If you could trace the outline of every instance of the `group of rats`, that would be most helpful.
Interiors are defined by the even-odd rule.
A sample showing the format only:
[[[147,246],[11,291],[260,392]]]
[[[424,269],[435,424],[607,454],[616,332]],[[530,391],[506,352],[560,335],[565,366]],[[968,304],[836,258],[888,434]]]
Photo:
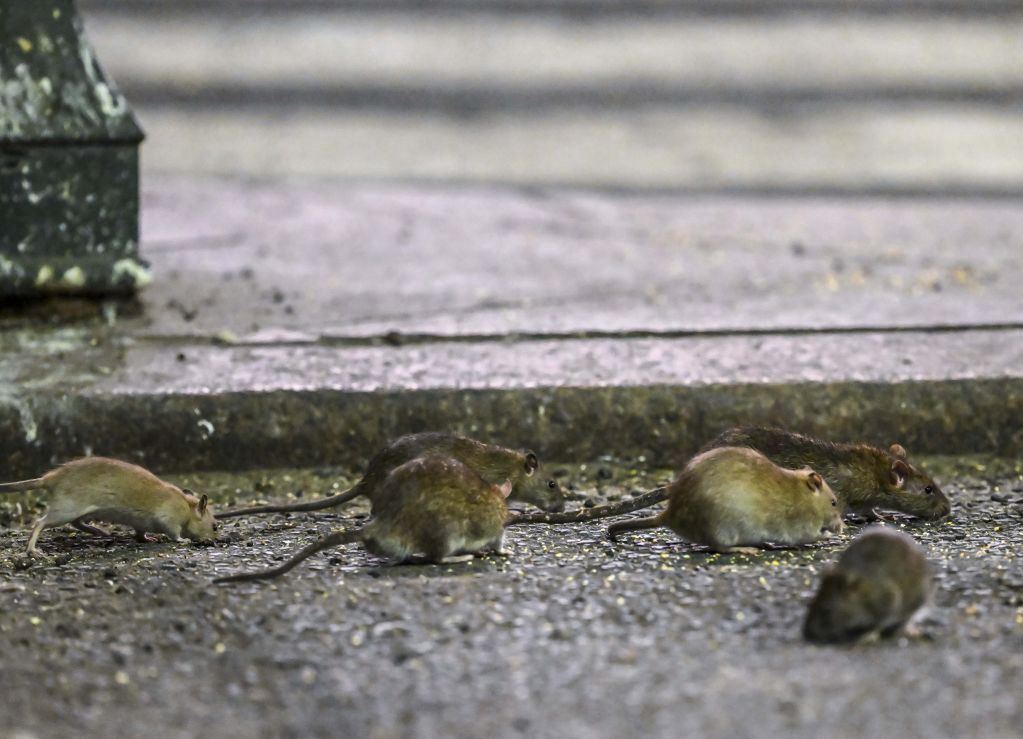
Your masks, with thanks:
[[[557,482],[540,476],[537,455],[438,431],[404,435],[373,456],[361,481],[345,492],[314,501],[251,507],[213,514],[207,496],[176,487],[139,466],[98,456],[74,460],[36,479],[0,485],[0,494],[41,489],[47,496],[47,511],[34,522],[28,541],[28,555],[35,555],[42,530],[67,524],[93,534],[107,533],[90,522],[101,521],[130,526],[141,541],[154,532],[176,540],[215,541],[219,519],[254,514],[319,510],[335,507],[364,494],[371,502],[371,521],[361,528],[337,531],[306,546],[277,568],[217,578],[218,584],[280,576],[313,554],[328,548],[358,541],[369,551],[397,562],[451,563],[485,553],[503,554],[504,530],[510,525],[571,524],[628,513],[667,500],[667,506],[658,516],[614,522],[607,531],[613,541],[623,532],[665,526],[687,541],[721,552],[746,552],[767,546],[801,546],[842,531],[844,514],[874,517],[879,510],[896,511],[931,520],[947,517],[951,509],[948,499],[925,471],[909,463],[905,449],[896,443],[886,450],[863,444],[835,444],[777,428],[744,427],[727,430],[705,446],[669,485],[618,503],[566,512],[563,492]],[[824,577],[804,623],[804,637],[813,642],[851,642],[872,634],[887,636],[899,632],[928,600],[932,588],[930,566],[911,536],[876,526],[858,536]],[[545,512],[509,515],[508,499],[529,502]]]

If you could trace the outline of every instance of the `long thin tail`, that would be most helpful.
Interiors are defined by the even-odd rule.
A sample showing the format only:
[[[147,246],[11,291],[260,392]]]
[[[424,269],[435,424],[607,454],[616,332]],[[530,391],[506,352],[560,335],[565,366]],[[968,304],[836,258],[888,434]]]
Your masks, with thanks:
[[[325,549],[362,540],[361,539],[361,529],[335,531],[305,547],[282,564],[274,568],[252,572],[245,572],[214,579],[213,582],[217,584],[267,579],[279,576],[289,571],[309,557]]]
[[[43,487],[43,478],[35,478],[27,480],[0,484],[0,493],[16,493],[29,491]]]
[[[614,523],[609,526],[608,531],[609,538],[614,541],[619,533],[627,531],[656,528],[663,525],[664,513],[652,517],[637,519],[631,519]]]
[[[577,523],[619,515],[631,512],[654,505],[663,501],[668,497],[667,487],[660,487],[628,500],[587,509],[561,513],[538,513],[522,514],[512,517],[506,522],[506,526],[530,524],[554,524]]]
[[[337,506],[347,502],[362,494],[361,486],[357,484],[348,490],[328,497],[299,503],[283,504],[270,504],[246,508],[230,510],[215,514],[215,519],[221,519],[249,515],[284,512],[299,512],[320,510]]]

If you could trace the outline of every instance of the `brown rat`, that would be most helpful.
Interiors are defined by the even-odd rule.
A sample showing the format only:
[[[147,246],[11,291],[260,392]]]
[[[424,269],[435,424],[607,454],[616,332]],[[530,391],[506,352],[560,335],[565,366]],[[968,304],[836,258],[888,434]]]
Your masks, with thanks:
[[[9,493],[43,490],[47,497],[47,510],[33,525],[28,544],[28,555],[37,554],[36,543],[42,530],[70,523],[76,528],[92,533],[105,534],[101,529],[88,525],[86,521],[97,520],[126,525],[135,529],[137,538],[143,540],[147,532],[162,533],[175,540],[188,539],[206,542],[216,539],[214,518],[206,495],[199,496],[163,481],[146,469],[129,463],[102,457],[90,457],[71,461],[39,478],[0,485],[0,492]]]
[[[808,641],[822,643],[849,643],[874,634],[887,637],[900,631],[929,599],[933,589],[930,564],[913,538],[903,533],[883,527],[874,527],[859,535],[840,556],[836,564],[825,573],[818,591],[810,605],[803,628],[803,635]]]
[[[614,523],[608,529],[613,540],[620,532],[666,526],[685,539],[724,552],[747,551],[766,544],[799,545],[818,541],[826,532],[839,532],[843,529],[837,499],[822,477],[812,470],[793,470],[780,468],[754,449],[722,447],[695,456],[668,487],[668,506],[660,515]]]
[[[499,486],[486,482],[474,469],[457,459],[436,454],[411,460],[393,469],[378,486],[373,502],[373,519],[361,529],[335,532],[305,547],[280,566],[262,571],[238,574],[215,579],[219,583],[272,578],[285,573],[307,558],[322,550],[347,543],[360,542],[371,552],[400,562],[412,560],[417,554],[429,562],[442,563],[471,559],[473,553],[488,551],[502,554],[504,527],[508,512],[505,500],[512,488],[510,481]]]
[[[348,490],[322,499],[293,504],[272,504],[223,512],[217,515],[218,519],[261,513],[316,511],[340,505],[362,495],[368,496],[375,510],[377,492],[390,473],[399,466],[419,457],[431,455],[439,455],[457,459],[476,472],[486,481],[499,484],[509,479],[513,485],[509,499],[527,502],[545,510],[560,511],[564,509],[564,496],[557,482],[540,478],[536,473],[539,467],[538,458],[531,452],[514,450],[443,432],[424,432],[403,436],[391,443],[372,458],[362,479]]]
[[[760,427],[741,427],[725,431],[704,447],[704,451],[719,447],[748,447],[758,450],[778,465],[788,468],[809,467],[821,474],[839,497],[845,512],[873,516],[875,509],[899,511],[925,519],[938,519],[949,515],[951,509],[949,501],[934,480],[921,469],[909,463],[905,449],[895,443],[887,451],[864,444],[835,444],[781,429]]]

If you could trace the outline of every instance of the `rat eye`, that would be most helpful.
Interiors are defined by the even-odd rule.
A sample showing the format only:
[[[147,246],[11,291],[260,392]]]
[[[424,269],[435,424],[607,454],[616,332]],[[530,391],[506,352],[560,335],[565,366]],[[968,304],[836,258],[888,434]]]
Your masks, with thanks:
[[[548,483],[548,488],[552,489],[556,489],[557,487],[557,483],[553,480],[549,480]]]
[[[832,507],[837,507],[837,499],[833,499],[832,502]]]
[[[934,490],[933,486],[932,485],[928,485],[924,488],[924,492],[929,495],[933,494]]]

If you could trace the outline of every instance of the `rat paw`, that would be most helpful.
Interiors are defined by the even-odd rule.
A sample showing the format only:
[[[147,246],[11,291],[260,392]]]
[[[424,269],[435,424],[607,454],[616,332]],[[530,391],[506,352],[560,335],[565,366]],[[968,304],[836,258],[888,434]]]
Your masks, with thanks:
[[[451,556],[442,558],[438,563],[441,564],[452,564],[468,562],[474,560],[474,555],[470,554]]]
[[[720,550],[721,553],[728,554],[745,554],[749,555],[756,554],[761,554],[762,550],[756,547],[743,547],[731,547]]]
[[[58,566],[65,565],[73,559],[72,555],[67,553],[51,555],[35,550],[24,555],[13,559],[14,570],[26,570],[36,566]]]
[[[26,554],[26,555],[11,557],[12,567],[15,571],[23,571],[31,568],[38,563],[41,564],[41,555],[31,554]]]

